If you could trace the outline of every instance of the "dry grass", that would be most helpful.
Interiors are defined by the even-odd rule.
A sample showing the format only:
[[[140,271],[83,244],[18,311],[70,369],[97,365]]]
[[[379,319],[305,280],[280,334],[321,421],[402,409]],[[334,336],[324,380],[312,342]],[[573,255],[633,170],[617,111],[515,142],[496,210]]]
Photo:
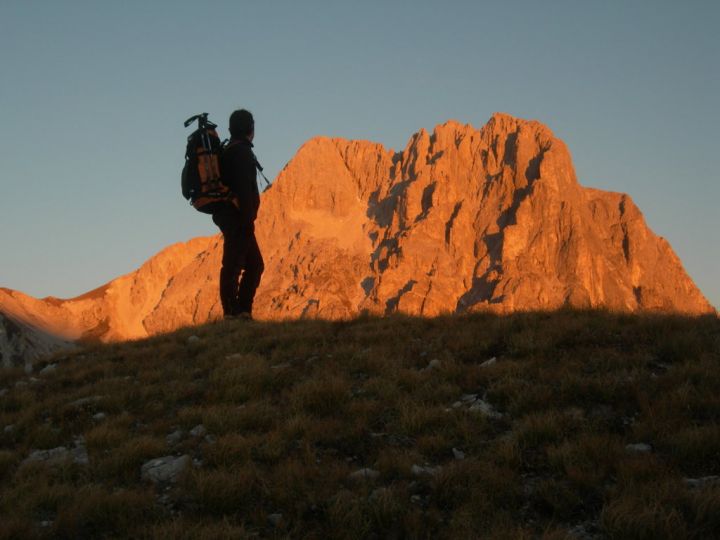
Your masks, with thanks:
[[[53,373],[31,379],[19,370],[0,373],[0,448],[0,538],[392,538],[572,538],[581,530],[597,538],[713,538],[720,530],[720,484],[690,487],[682,478],[720,475],[720,322],[715,317],[634,316],[564,311],[499,317],[487,314],[429,319],[364,317],[347,322],[217,323],[131,343],[96,346],[51,360],[60,364]],[[141,481],[140,467],[154,457],[189,454],[194,464],[173,484],[158,486]],[[33,450],[72,446],[83,435],[90,463],[23,463]],[[500,416],[490,418],[460,399],[471,393],[491,404]],[[629,453],[626,444],[643,442],[652,446],[650,453]],[[363,467],[378,472],[372,478],[355,478],[350,475]],[[201,423],[206,433],[193,436],[190,431]],[[493,356],[498,360],[490,366],[479,365]]]

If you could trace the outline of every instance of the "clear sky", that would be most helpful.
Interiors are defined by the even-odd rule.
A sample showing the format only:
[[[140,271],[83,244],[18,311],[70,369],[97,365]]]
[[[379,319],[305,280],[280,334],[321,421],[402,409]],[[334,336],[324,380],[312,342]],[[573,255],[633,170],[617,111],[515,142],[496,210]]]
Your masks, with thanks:
[[[271,180],[309,137],[323,135],[378,141],[399,151],[418,128],[430,129],[451,118],[481,127],[496,110],[543,122],[568,144],[582,185],[630,193],[656,233],[667,238],[706,297],[720,307],[720,168],[720,2],[715,0],[489,1],[240,2],[0,0],[0,285],[38,296],[72,297],[132,270],[167,244],[217,232],[209,217],[190,209],[180,195],[179,178],[187,132],[181,122],[194,113],[209,112],[226,137],[227,116],[237,107],[249,108],[256,117],[256,152]]]

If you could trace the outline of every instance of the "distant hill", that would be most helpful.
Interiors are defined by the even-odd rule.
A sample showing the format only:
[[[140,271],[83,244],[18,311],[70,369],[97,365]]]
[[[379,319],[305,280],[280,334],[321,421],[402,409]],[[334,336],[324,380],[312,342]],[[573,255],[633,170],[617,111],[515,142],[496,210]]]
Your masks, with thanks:
[[[545,125],[497,113],[481,130],[453,121],[437,126],[431,135],[423,129],[411,137],[403,152],[395,152],[373,142],[315,137],[302,146],[263,197],[256,229],[267,266],[256,302],[256,316],[262,319],[313,317],[334,319],[351,317],[365,311],[374,314],[404,313],[424,316],[489,310],[503,313],[528,310],[552,310],[566,306],[624,311],[698,314],[715,312],[686,272],[667,241],[651,232],[630,196],[583,187],[578,183],[568,149]],[[219,235],[174,245],[158,253],[137,270],[75,299],[35,299],[11,290],[0,290],[0,311],[13,320],[66,340],[95,339],[110,341],[139,338],[220,317],[217,283],[222,245]]]

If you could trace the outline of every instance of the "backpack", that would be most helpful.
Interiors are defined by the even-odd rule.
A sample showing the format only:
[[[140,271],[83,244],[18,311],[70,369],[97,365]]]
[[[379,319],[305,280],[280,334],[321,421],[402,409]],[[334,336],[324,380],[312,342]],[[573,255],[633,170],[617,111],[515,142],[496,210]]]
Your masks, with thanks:
[[[185,162],[181,176],[182,195],[197,210],[204,213],[211,213],[216,210],[217,205],[212,203],[233,202],[233,195],[229,188],[221,181],[220,163],[219,159],[223,149],[223,145],[216,131],[217,125],[208,120],[208,112],[190,117],[184,123],[185,128],[197,120],[198,128],[188,136],[185,157]]]

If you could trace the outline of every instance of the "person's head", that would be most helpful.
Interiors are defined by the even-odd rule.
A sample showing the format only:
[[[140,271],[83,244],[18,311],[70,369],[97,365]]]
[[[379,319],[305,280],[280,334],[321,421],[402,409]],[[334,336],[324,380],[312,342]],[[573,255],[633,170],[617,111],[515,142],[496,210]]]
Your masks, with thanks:
[[[230,115],[229,124],[229,130],[232,138],[236,139],[241,138],[246,138],[250,140],[254,137],[254,119],[251,113],[243,108],[235,111]]]

